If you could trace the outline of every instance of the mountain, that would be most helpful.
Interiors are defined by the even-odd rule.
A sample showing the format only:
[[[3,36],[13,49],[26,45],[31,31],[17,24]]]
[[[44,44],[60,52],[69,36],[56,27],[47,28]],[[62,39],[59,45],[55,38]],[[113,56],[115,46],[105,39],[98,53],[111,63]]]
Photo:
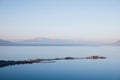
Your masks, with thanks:
[[[15,41],[11,42],[12,41],[4,40],[0,39],[0,46],[4,45],[2,46],[6,45],[17,46],[21,46],[26,45],[24,46],[35,45],[82,45],[85,46],[83,45],[88,46],[94,45],[92,46],[101,45],[120,45],[120,40],[116,41],[117,42],[107,44],[103,43],[90,41],[86,40],[78,40],[64,39],[59,39],[45,38],[35,38],[31,39],[28,39],[19,41]]]
[[[22,44],[73,44],[78,43],[76,41],[63,39],[57,39],[43,38],[34,38],[36,39],[32,39],[24,40],[17,43]]]
[[[120,40],[117,41],[112,44],[119,45],[120,45]]]
[[[4,40],[0,39],[0,45],[3,45],[12,44],[14,43],[6,40]]]
[[[33,39],[29,39],[20,41],[16,41],[10,42],[12,41],[4,40],[0,39],[0,46],[25,46],[38,45],[97,45],[94,43],[88,42],[80,40],[76,40],[66,39],[59,39],[45,38],[35,38]]]

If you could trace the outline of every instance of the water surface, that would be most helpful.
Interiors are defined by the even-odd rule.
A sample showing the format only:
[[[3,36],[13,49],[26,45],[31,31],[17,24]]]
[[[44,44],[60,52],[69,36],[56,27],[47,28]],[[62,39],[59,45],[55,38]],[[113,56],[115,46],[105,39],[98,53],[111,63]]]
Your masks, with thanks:
[[[97,55],[106,56],[107,58],[108,59],[98,60],[67,60],[58,61],[54,63],[40,63],[28,64],[11,66],[0,68],[0,80],[120,80],[120,47],[104,46],[0,46],[0,59],[3,60],[22,60],[27,59],[46,58],[53,58],[70,56],[75,57],[84,57],[88,56]]]

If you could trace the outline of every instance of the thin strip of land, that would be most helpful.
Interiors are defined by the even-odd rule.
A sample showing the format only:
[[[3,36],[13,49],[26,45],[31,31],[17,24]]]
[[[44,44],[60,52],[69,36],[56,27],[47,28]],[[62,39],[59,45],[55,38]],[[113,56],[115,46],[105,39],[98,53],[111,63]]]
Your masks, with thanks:
[[[72,57],[59,58],[45,59],[35,59],[21,60],[15,60],[17,61],[13,60],[0,60],[0,68],[3,67],[4,67],[12,65],[25,64],[39,63],[53,63],[58,60],[75,60],[88,59],[106,59],[106,57],[100,56],[89,56],[87,57],[78,57],[80,58]]]

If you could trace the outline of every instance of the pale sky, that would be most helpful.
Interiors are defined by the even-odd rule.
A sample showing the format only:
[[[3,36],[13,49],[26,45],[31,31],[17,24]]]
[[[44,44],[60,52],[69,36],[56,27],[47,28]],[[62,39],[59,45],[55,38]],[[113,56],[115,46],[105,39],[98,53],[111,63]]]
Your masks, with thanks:
[[[107,41],[116,40],[120,40],[120,0],[0,0],[0,39],[23,39],[41,37],[55,38],[70,39],[79,39],[98,40],[103,40]]]

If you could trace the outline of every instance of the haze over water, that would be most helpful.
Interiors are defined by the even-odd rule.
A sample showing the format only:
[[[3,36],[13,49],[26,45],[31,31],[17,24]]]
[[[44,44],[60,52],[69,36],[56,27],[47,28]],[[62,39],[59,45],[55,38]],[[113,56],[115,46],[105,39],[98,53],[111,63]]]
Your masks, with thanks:
[[[120,0],[0,0],[0,65],[4,63],[4,61],[8,62],[14,60],[14,61],[21,60],[21,61],[31,59],[51,59],[55,58],[76,57],[101,56],[108,57],[105,59],[91,59],[69,60],[58,60],[52,63],[46,62],[40,63],[12,65],[0,67],[0,80],[120,80],[120,22]]]
[[[94,55],[100,55],[108,57],[106,59],[90,60],[72,60],[64,61],[66,60],[58,61],[54,62],[56,63],[39,63],[29,64],[10,66],[0,68],[0,79],[3,80],[27,80],[25,79],[34,80],[67,80],[65,79],[72,80],[81,80],[79,79],[86,80],[90,79],[93,80],[119,80],[120,78],[120,57],[119,59],[120,53],[120,47],[103,46],[99,47],[93,46],[17,46],[19,47],[13,46],[1,46],[0,49],[0,59],[9,60],[23,60],[27,59],[46,58],[62,58],[67,56],[78,57],[82,57]]]

